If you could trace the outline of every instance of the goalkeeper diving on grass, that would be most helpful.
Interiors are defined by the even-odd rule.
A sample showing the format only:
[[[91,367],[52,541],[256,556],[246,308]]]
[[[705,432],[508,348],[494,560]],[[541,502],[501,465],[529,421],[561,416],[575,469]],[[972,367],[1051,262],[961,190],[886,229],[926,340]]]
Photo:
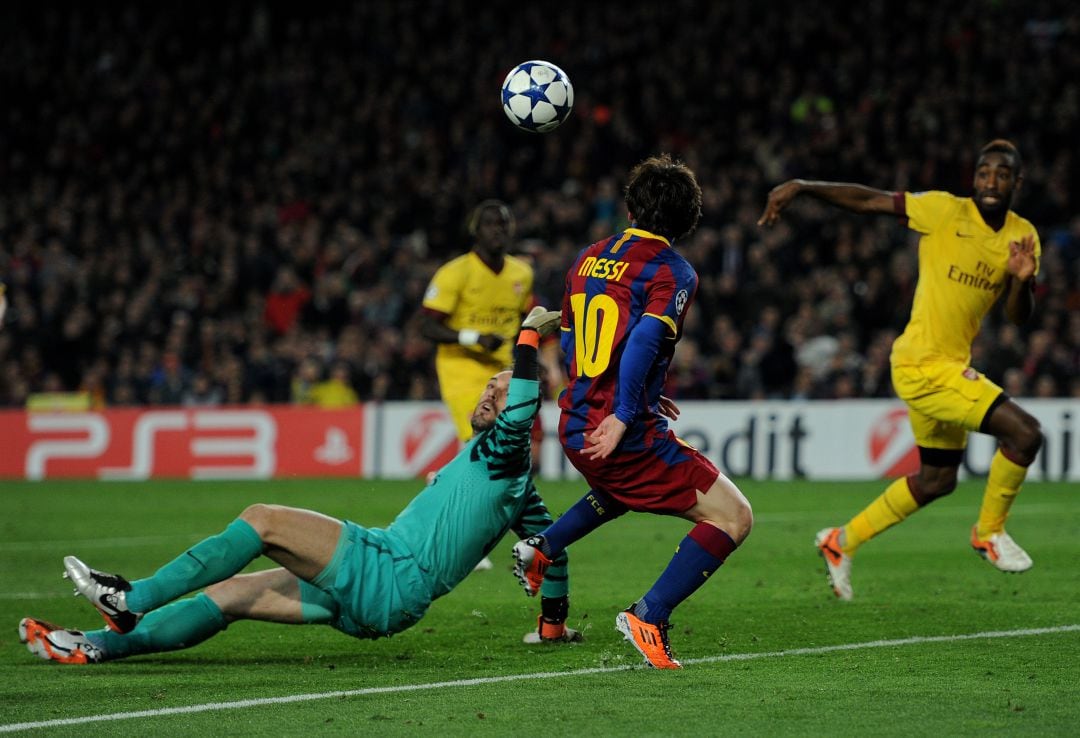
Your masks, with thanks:
[[[509,530],[524,539],[553,522],[530,476],[530,433],[539,402],[537,347],[540,338],[559,329],[560,313],[536,307],[524,319],[518,339],[514,369],[496,374],[488,383],[471,417],[476,434],[386,528],[367,528],[308,510],[254,503],[220,533],[201,541],[147,578],[133,581],[92,569],[72,555],[64,558],[65,576],[101,613],[109,627],[87,632],[63,628],[41,620],[25,617],[19,624],[19,639],[40,658],[66,663],[90,663],[192,647],[243,619],[290,624],[325,624],[360,639],[389,636],[409,628],[422,618],[432,601],[454,589]],[[565,626],[569,604],[565,556],[547,569],[537,630],[526,636],[526,642],[578,640],[581,635]],[[238,573],[260,555],[275,561],[281,567],[247,574]],[[192,598],[177,598],[206,588]]]

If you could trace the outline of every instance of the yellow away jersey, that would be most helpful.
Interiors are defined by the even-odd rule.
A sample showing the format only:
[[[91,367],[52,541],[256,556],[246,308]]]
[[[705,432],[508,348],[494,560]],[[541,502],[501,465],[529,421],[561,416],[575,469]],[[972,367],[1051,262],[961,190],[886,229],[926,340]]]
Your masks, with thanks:
[[[530,305],[534,275],[531,266],[519,258],[507,254],[502,270],[496,275],[473,251],[449,261],[437,270],[425,294],[423,306],[449,315],[446,325],[455,330],[472,329],[485,333],[494,333],[506,339],[503,344],[495,353],[490,353],[478,346],[462,346],[455,344],[438,344],[437,359],[465,357],[506,368],[511,367],[513,343],[518,332],[523,314]]]
[[[892,361],[893,365],[908,365],[940,360],[969,362],[971,344],[978,332],[982,320],[1003,292],[1008,276],[1006,270],[1010,243],[1030,234],[1035,237],[1036,274],[1041,254],[1041,246],[1036,231],[1030,222],[1009,210],[1002,230],[996,232],[987,225],[970,197],[961,198],[945,192],[904,193],[908,227],[921,234],[918,256],[919,274],[910,319],[903,333],[893,344]]]

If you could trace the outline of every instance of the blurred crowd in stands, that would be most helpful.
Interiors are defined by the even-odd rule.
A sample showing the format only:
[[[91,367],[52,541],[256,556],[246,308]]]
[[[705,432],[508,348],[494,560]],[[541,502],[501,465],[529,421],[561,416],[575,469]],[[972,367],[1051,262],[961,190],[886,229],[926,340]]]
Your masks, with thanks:
[[[755,226],[769,188],[792,176],[860,182],[885,189],[969,191],[976,150],[994,136],[1014,139],[1024,156],[1027,184],[1014,208],[1040,229],[1043,253],[1034,320],[1018,329],[993,312],[973,350],[973,363],[1015,396],[1080,396],[1080,10],[1067,2],[974,1],[840,4],[668,2],[548,4],[401,1],[318,6],[242,2],[190,7],[175,4],[17,5],[0,10],[0,271],[10,305],[0,337],[0,406],[23,406],[33,393],[83,391],[98,405],[308,402],[332,406],[379,399],[437,399],[432,346],[420,337],[414,321],[426,283],[440,262],[469,248],[464,215],[481,198],[509,201],[518,220],[518,251],[534,259],[538,299],[558,306],[566,269],[578,249],[626,224],[620,191],[629,166],[648,154],[669,150],[696,169],[705,193],[704,217],[696,234],[678,245],[702,277],[667,391],[677,399],[891,397],[887,355],[908,314],[918,267],[913,237],[893,218],[856,219],[807,201],[771,231]],[[543,137],[516,131],[500,110],[498,88],[508,68],[528,58],[549,58],[567,71],[576,88],[576,109],[564,127]]]

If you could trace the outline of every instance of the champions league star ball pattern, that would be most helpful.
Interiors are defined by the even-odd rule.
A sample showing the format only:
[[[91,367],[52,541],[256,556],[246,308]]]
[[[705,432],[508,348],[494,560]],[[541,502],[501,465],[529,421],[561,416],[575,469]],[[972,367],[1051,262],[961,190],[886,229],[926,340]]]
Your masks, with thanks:
[[[502,86],[502,100],[504,112],[517,127],[530,132],[544,133],[555,129],[567,118],[573,107],[574,95],[571,83],[565,73],[555,65],[540,59],[520,63],[507,74]]]

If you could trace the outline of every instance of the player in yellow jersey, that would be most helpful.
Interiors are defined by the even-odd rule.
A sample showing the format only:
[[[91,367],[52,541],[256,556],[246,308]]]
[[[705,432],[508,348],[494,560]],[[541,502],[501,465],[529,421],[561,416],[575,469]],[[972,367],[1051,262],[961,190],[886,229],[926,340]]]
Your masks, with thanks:
[[[425,294],[421,322],[422,335],[437,344],[436,368],[442,397],[451,414],[460,440],[464,443],[473,435],[470,417],[476,402],[492,375],[511,366],[513,343],[523,316],[531,304],[534,271],[525,261],[506,253],[514,233],[514,221],[508,205],[496,200],[487,200],[477,206],[470,217],[469,232],[476,239],[472,250],[438,268]]]
[[[486,200],[474,207],[467,227],[475,242],[470,251],[448,262],[437,270],[424,296],[420,332],[438,345],[435,363],[442,398],[454,423],[459,440],[464,443],[474,435],[470,420],[474,406],[492,375],[510,367],[512,363],[512,347],[522,318],[532,303],[533,268],[526,262],[506,253],[513,237],[515,224],[509,206],[498,200]],[[481,570],[491,569],[493,565],[486,556],[476,567]]]
[[[1032,224],[1009,209],[1023,178],[1020,154],[1012,143],[998,138],[982,148],[976,164],[973,197],[958,197],[945,192],[893,193],[854,184],[792,180],[773,188],[758,225],[774,225],[785,206],[802,193],[856,213],[894,214],[906,220],[908,227],[921,234],[919,245],[919,278],[908,325],[894,344],[891,356],[893,388],[906,404],[920,456],[919,472],[893,482],[883,494],[843,526],[819,531],[815,543],[825,561],[829,580],[838,598],[851,600],[850,561],[859,546],[934,500],[954,490],[969,430],[994,435],[999,446],[992,460],[980,512],[971,534],[971,546],[1002,572],[1022,572],[1032,567],[1032,559],[1003,529],[1008,512],[1043,442],[1039,422],[1015,403],[998,386],[970,366],[970,348],[982,320],[997,300],[1003,299],[1007,318],[1018,325],[1030,319],[1034,306],[1033,291],[1041,251],[1038,236]]]

